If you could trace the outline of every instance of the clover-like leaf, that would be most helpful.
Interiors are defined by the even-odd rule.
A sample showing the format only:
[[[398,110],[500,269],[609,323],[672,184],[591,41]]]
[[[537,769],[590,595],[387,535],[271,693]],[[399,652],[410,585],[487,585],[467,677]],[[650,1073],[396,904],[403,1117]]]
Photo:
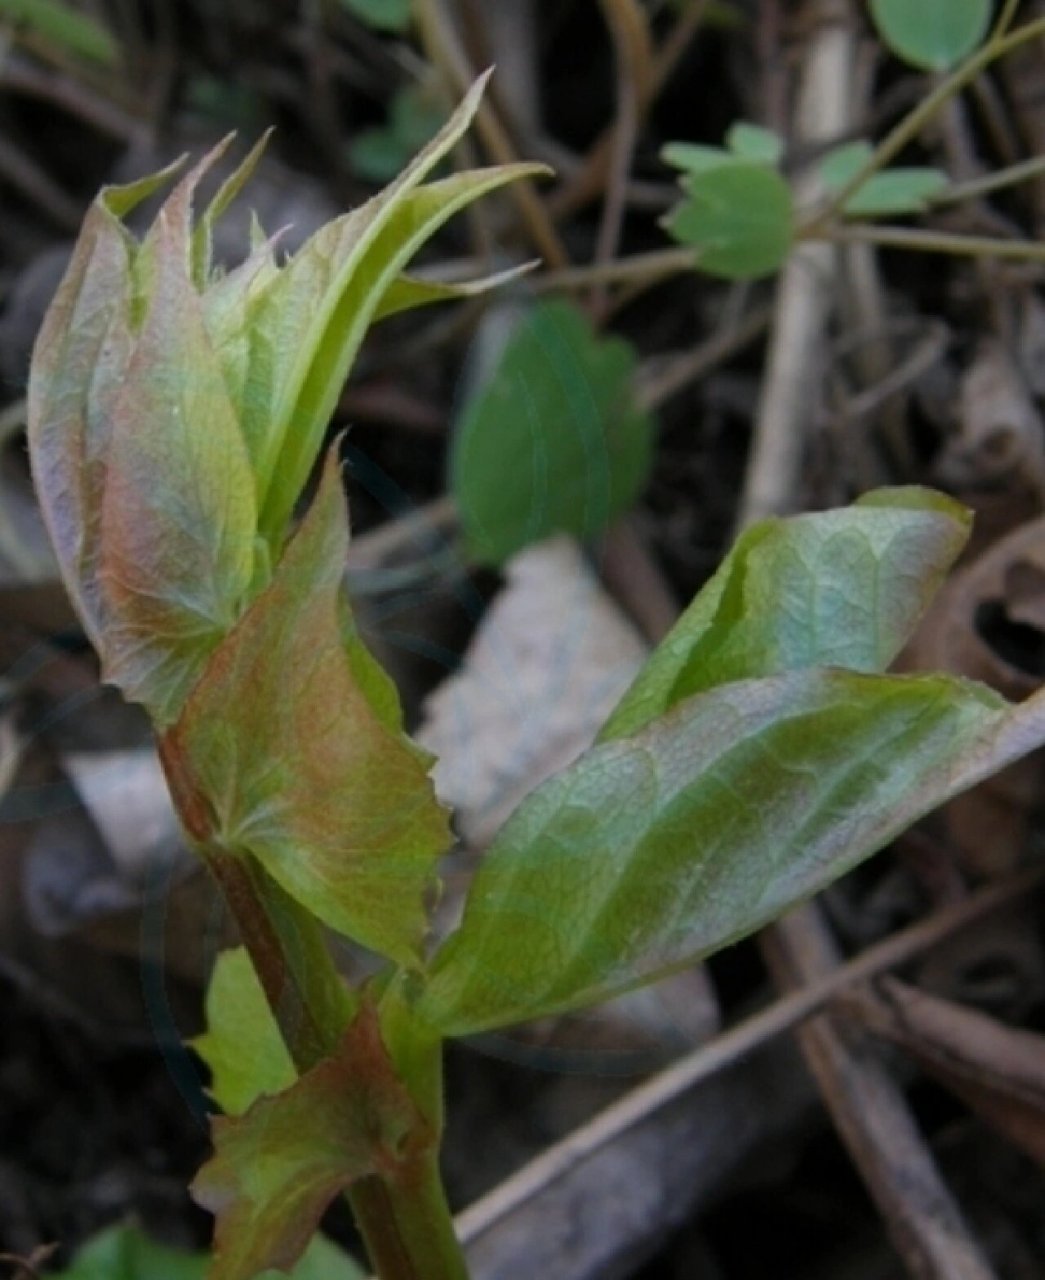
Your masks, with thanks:
[[[645,483],[651,461],[653,424],[650,415],[637,406],[632,380],[635,355],[621,338],[598,339],[581,313],[569,303],[557,301],[536,306],[518,323],[489,379],[466,407],[454,438],[451,460],[451,484],[460,512],[469,554],[481,563],[499,564],[523,547],[560,530],[591,538],[634,501]]]
[[[1004,730],[1011,708],[986,688],[943,677],[889,677],[816,669],[724,685],[689,699],[630,737],[598,745],[526,798],[495,838],[471,886],[462,924],[438,952],[417,1012],[445,1035],[463,1035],[600,1001],[696,960],[759,927],[868,857],[919,816],[969,784],[962,776],[986,743]]]
[[[251,1280],[266,1267],[288,1269],[298,1261],[327,1206],[337,1194],[373,1172],[387,1173],[412,1154],[411,1147],[427,1135],[426,1125],[387,1056],[372,1006],[366,1004],[345,1033],[337,1052],[304,1074],[294,1085],[276,1097],[259,1099],[243,1116],[213,1121],[215,1154],[196,1177],[191,1190],[196,1200],[216,1215],[215,1259],[208,1280]]]
[[[348,540],[346,510],[334,454],[330,454],[316,498],[265,588],[211,657],[178,722],[161,742],[161,752],[181,817],[192,839],[235,855],[255,857],[284,890],[330,926],[405,965],[415,961],[426,923],[422,900],[437,858],[450,844],[446,816],[435,799],[427,772],[428,758],[376,714],[346,652],[342,576]]]
[[[876,27],[884,42],[903,60],[915,66],[939,72],[948,70],[976,49],[984,39],[991,20],[992,0],[903,0],[871,0],[870,11]]]
[[[698,269],[728,279],[752,279],[774,272],[783,264],[792,246],[794,233],[793,199],[787,182],[777,170],[768,164],[733,158],[725,163],[694,171],[682,181],[688,197],[669,214],[664,225],[676,241],[696,248]]]
[[[921,488],[901,488],[871,492],[849,508],[760,522],[743,533],[720,566],[649,659],[603,728],[603,738],[630,734],[683,699],[722,683],[812,666],[836,666],[864,672],[882,671],[892,662],[966,541],[971,519],[969,511],[949,498]]]
[[[910,214],[926,211],[933,199],[946,189],[949,180],[943,172],[935,168],[915,166],[897,166],[877,172],[860,185],[845,201],[842,212],[851,217],[869,217]],[[873,154],[873,148],[866,141],[856,141],[831,150],[820,163],[820,176],[828,192],[840,192],[863,167]]]
[[[742,159],[776,166],[781,161],[784,151],[784,140],[773,130],[744,121],[737,121],[727,131],[725,142],[731,153]]]

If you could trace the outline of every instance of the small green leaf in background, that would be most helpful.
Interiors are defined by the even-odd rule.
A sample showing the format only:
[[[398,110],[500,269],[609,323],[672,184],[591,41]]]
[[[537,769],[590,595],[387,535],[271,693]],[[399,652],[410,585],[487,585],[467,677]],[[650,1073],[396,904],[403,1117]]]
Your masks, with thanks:
[[[935,168],[911,166],[889,168],[874,174],[846,200],[843,211],[846,215],[869,217],[918,213],[926,210],[934,197],[938,196],[948,185],[947,175]],[[855,141],[831,150],[821,161],[819,172],[827,192],[840,192],[870,159],[874,149],[865,141]]]
[[[95,19],[60,0],[0,0],[0,25],[11,23],[32,32],[45,41],[68,53],[110,66],[116,63],[119,55],[119,46],[109,31]]]
[[[790,188],[779,172],[764,163],[736,160],[693,173],[682,181],[688,197],[668,215],[665,226],[676,240],[697,249],[696,267],[710,274],[736,280],[755,278],[775,272],[785,261],[792,246],[794,226],[793,203]]]
[[[725,140],[727,148],[738,158],[771,165],[778,165],[783,157],[784,149],[783,139],[775,132],[767,128],[746,122],[740,121],[733,124],[727,132]]]
[[[155,1243],[136,1226],[125,1224],[112,1227],[98,1234],[78,1251],[72,1265],[55,1276],[53,1280],[205,1280],[210,1259],[208,1254],[191,1254]],[[267,1271],[258,1276],[256,1280],[281,1280],[312,1280],[364,1280],[365,1273],[350,1257],[324,1237],[316,1235],[298,1265],[290,1273]]]
[[[349,162],[356,175],[371,182],[384,183],[394,178],[420,148],[438,133],[446,118],[446,112],[432,99],[432,95],[422,86],[408,86],[395,93],[389,108],[387,122],[381,126],[360,131],[349,145]]]
[[[370,25],[379,29],[400,32],[405,30],[409,24],[411,16],[411,0],[341,0],[342,5],[350,12]]]
[[[991,21],[992,0],[871,0],[870,9],[877,30],[882,39],[897,56],[916,67],[939,72],[949,70],[976,49],[983,41]]]
[[[651,416],[637,405],[632,383],[635,361],[632,349],[622,338],[597,338],[584,316],[568,302],[556,301],[534,306],[513,332],[490,379],[466,407],[457,428],[451,455],[451,487],[460,511],[468,552],[479,563],[500,564],[521,548],[562,530],[586,539],[596,535],[633,503],[646,482],[651,459],[653,428]]]
[[[210,1094],[226,1114],[240,1115],[260,1096],[278,1094],[290,1086],[298,1076],[276,1024],[246,949],[239,946],[218,955],[206,994],[206,1031],[191,1043],[211,1072]]]
[[[705,173],[709,170],[740,163],[753,163],[774,167],[779,165],[784,153],[784,141],[775,131],[743,121],[734,123],[726,133],[724,148],[689,142],[674,142],[666,144],[661,151],[661,157],[666,163],[690,173]]]

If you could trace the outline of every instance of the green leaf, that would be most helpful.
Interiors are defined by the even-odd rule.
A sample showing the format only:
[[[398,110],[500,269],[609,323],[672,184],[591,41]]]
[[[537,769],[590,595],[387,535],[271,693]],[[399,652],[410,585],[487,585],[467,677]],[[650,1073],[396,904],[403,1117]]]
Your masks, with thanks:
[[[637,406],[632,383],[635,355],[621,338],[597,339],[583,315],[569,303],[557,301],[534,306],[513,332],[490,379],[466,407],[451,447],[451,481],[470,555],[480,563],[501,564],[521,547],[562,530],[590,539],[633,503],[645,484],[651,460],[653,425],[650,415]]]
[[[61,50],[92,61],[111,66],[118,62],[119,46],[108,29],[95,19],[60,0],[0,0],[0,23],[11,23],[27,29]]]
[[[918,817],[963,787],[962,768],[1006,723],[1009,705],[984,687],[942,677],[903,678],[816,669],[724,685],[685,701],[632,737],[598,745],[523,801],[490,847],[470,889],[462,925],[438,953],[417,1013],[445,1035],[463,1035],[600,1001],[681,967],[747,934],[814,893],[878,849]]]
[[[742,163],[739,157],[721,148],[702,144],[679,142],[665,144],[661,151],[661,157],[666,163],[690,173],[705,173],[711,170]]]
[[[137,1226],[123,1223],[101,1232],[79,1250],[72,1266],[55,1276],[53,1280],[205,1280],[209,1259],[207,1254],[193,1254],[167,1248],[150,1239]],[[297,1266],[289,1273],[265,1271],[256,1280],[294,1280],[364,1280],[365,1274],[350,1257],[324,1237],[316,1235]]]
[[[682,183],[689,197],[667,217],[666,228],[675,239],[696,249],[698,269],[728,279],[752,279],[775,272],[786,259],[792,245],[794,226],[792,195],[786,180],[774,169],[763,164],[738,160],[689,175]]]
[[[849,508],[761,522],[748,529],[655,651],[603,728],[602,737],[629,735],[683,699],[720,684],[812,666],[837,666],[865,672],[882,671],[893,661],[967,539],[970,513],[954,501],[927,490],[904,488],[871,492]]]
[[[225,379],[207,337],[199,297],[190,277],[191,199],[198,180],[213,159],[209,156],[183,179],[165,205],[142,251],[154,251],[147,313],[111,408],[100,515],[98,578],[105,621],[100,647],[104,677],[119,686],[129,699],[143,703],[160,728],[172,722],[213,649],[235,621],[253,581],[256,516],[253,476]]]
[[[446,815],[435,799],[427,772],[428,758],[378,717],[356,679],[346,649],[342,577],[348,541],[346,512],[336,459],[331,453],[314,502],[275,570],[271,584],[257,597],[210,660],[178,723],[161,742],[164,763],[183,822],[194,841],[240,856],[248,849],[285,891],[330,926],[404,965],[416,962],[426,924],[423,900],[438,858],[450,844]]]
[[[992,8],[991,0],[890,0],[871,0],[870,9],[873,20],[881,38],[898,57],[917,67],[939,72],[949,70],[982,44],[990,23]]]
[[[783,139],[773,130],[746,122],[735,122],[726,133],[726,145],[735,156],[744,160],[775,166],[781,161],[784,151]]]
[[[379,29],[400,32],[408,27],[411,16],[411,0],[340,0],[346,9],[370,25]]]
[[[277,548],[312,467],[351,364],[385,294],[420,247],[456,212],[486,193],[523,176],[546,172],[543,166],[513,165],[462,173],[420,188],[419,184],[459,140],[475,114],[485,82],[485,76],[475,84],[444,127],[387,188],[362,207],[319,230],[260,295],[250,321],[255,344],[251,377],[247,383],[244,428],[261,492],[261,531],[271,546]]]
[[[258,1100],[243,1117],[213,1120],[215,1154],[196,1177],[191,1190],[196,1201],[216,1214],[215,1259],[207,1280],[252,1280],[262,1268],[289,1268],[299,1259],[329,1202],[354,1182],[377,1171],[388,1172],[404,1157],[406,1140],[426,1131],[425,1123],[387,1057],[372,1007],[366,1005],[347,1031],[337,1053],[321,1062],[280,1096]]]
[[[290,1086],[298,1076],[245,948],[239,947],[221,953],[217,959],[206,995],[207,1031],[190,1043],[211,1071],[210,1094],[226,1114],[241,1115],[259,1096],[278,1094]]]
[[[171,174],[171,168],[137,183],[104,189],[90,206],[70,262],[37,336],[30,372],[28,395],[28,438],[35,488],[67,590],[96,648],[102,645],[103,615],[98,578],[100,496],[103,490],[114,403],[120,395],[135,341],[129,324],[133,243],[118,220],[154,192]]]
[[[870,217],[924,212],[934,197],[940,194],[948,185],[947,175],[936,168],[911,166],[886,169],[872,175],[845,201],[844,211],[847,215]],[[825,187],[830,192],[841,191],[864,166],[874,152],[872,146],[864,141],[856,141],[834,149],[821,160],[820,175]]]

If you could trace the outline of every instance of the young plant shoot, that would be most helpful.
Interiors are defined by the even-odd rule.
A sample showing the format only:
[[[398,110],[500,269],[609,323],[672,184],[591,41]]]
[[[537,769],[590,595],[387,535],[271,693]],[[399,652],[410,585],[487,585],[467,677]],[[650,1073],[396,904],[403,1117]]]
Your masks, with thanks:
[[[396,690],[360,640],[343,587],[349,521],[335,450],[322,451],[336,402],[369,325],[394,312],[489,287],[436,285],[403,274],[412,256],[456,210],[539,167],[514,164],[425,181],[470,125],[483,84],[381,195],[321,229],[285,262],[259,229],[245,262],[224,274],[211,266],[211,229],[250,174],[257,148],[195,216],[195,189],[225,148],[219,147],[176,184],[140,242],[122,219],[173,179],[173,170],[99,194],[39,336],[30,383],[30,452],[37,490],[67,587],[109,680],[148,711],[185,836],[218,881],[244,945],[219,959],[207,1002],[209,1031],[198,1043],[224,1116],[213,1123],[214,1152],[192,1189],[217,1218],[211,1280],[242,1280],[298,1262],[331,1199],[347,1192],[376,1272],[386,1280],[459,1280],[467,1274],[439,1176],[442,1041],[602,1001],[682,967],[750,932],[865,859],[925,812],[1045,740],[1045,704],[1039,696],[1015,708],[985,687],[940,675],[884,674],[964,543],[970,518],[954,501],[918,488],[875,492],[847,509],[766,522],[749,529],[654,654],[587,753],[520,803],[482,860],[457,931],[439,941],[428,930],[438,860],[451,846],[449,817],[432,790],[429,758],[403,734]],[[376,977],[351,989],[327,951],[327,929],[374,952]]]

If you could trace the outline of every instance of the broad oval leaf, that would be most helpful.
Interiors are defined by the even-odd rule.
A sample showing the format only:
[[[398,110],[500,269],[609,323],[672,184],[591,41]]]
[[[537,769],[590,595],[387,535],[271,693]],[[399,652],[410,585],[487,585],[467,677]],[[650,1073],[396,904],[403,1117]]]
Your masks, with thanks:
[[[436,955],[417,1013],[445,1035],[463,1035],[604,1000],[698,959],[759,927],[845,872],[964,785],[960,768],[1007,722],[1008,704],[986,688],[944,677],[887,677],[818,669],[726,685],[689,699],[633,736],[597,746],[522,802],[490,847],[471,887],[462,924]]]
[[[792,247],[794,231],[793,199],[788,184],[777,170],[764,163],[736,159],[694,173],[682,182],[688,196],[667,218],[665,225],[673,238],[697,250],[696,266],[702,271],[733,280],[751,279],[773,273],[784,263]]]
[[[604,738],[630,734],[685,698],[720,684],[812,666],[834,666],[867,672],[883,671],[893,661],[967,539],[971,513],[955,501],[926,489],[902,488],[873,491],[849,508],[763,521],[744,532],[719,568],[651,656],[601,731]]]
[[[459,509],[469,554],[479,563],[500,564],[524,546],[561,531],[590,539],[632,503],[645,484],[651,460],[653,426],[651,416],[637,406],[632,383],[635,356],[624,340],[596,338],[584,316],[569,303],[558,301],[537,305],[519,322],[490,378],[465,409],[453,440],[450,483]]]
[[[876,27],[883,41],[903,60],[915,66],[934,71],[946,71],[975,50],[982,42],[989,28],[993,0],[871,0],[870,9]]]
[[[342,579],[348,539],[346,511],[336,460],[331,453],[313,504],[276,568],[270,585],[259,595],[213,655],[176,724],[161,741],[161,754],[180,815],[192,840],[234,854],[255,857],[284,890],[330,926],[404,965],[415,963],[425,927],[424,894],[433,878],[435,861],[450,843],[446,814],[435,799],[427,772],[428,758],[376,713],[345,648]]]

